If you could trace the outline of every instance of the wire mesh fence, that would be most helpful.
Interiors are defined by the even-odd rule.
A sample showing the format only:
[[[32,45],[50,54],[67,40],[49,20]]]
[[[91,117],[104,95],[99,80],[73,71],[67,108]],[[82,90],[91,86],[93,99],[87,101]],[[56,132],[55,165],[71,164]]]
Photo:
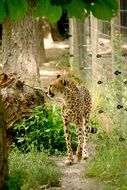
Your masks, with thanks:
[[[110,21],[106,21],[98,20],[94,17],[92,15],[85,20],[85,22],[76,20],[77,19],[71,19],[70,24],[70,35],[71,33],[70,42],[70,63],[72,67],[77,66],[81,76],[84,81],[84,83],[89,84],[92,86],[94,96],[98,97],[103,100],[97,109],[99,113],[103,113],[111,118],[114,123],[119,126],[127,126],[127,10],[119,10],[118,16]]]

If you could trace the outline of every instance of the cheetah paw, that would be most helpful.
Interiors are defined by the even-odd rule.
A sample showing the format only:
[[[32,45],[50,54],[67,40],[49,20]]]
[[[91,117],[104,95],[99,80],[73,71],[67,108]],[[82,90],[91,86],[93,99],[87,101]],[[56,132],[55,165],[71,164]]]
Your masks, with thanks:
[[[69,166],[73,164],[73,159],[69,159],[64,163],[67,163],[65,164]]]
[[[86,154],[82,156],[83,161],[84,160],[88,159],[89,155],[87,154]]]

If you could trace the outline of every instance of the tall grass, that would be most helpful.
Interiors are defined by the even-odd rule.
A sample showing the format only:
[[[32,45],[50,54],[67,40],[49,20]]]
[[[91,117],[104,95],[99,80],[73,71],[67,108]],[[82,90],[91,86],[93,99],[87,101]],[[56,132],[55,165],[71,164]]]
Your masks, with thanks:
[[[60,186],[60,183],[61,173],[59,169],[53,161],[48,158],[46,154],[42,152],[38,152],[34,150],[26,154],[24,154],[17,150],[15,150],[11,152],[9,156],[9,166],[10,172],[9,177],[10,175],[8,182],[9,190],[21,190],[19,189],[25,190],[36,189],[40,189],[42,185],[53,186]]]
[[[116,125],[116,124],[113,117],[109,117],[104,113],[101,114],[97,114],[95,118],[94,116],[91,120],[91,125],[97,126],[98,130],[98,131],[97,135],[92,136],[92,140],[94,144],[96,144],[96,152],[92,159],[90,161],[89,166],[86,171],[84,175],[87,177],[92,177],[97,179],[103,184],[102,188],[97,190],[127,190],[127,130],[124,121],[121,120],[121,125]],[[109,128],[108,130],[105,128],[108,123],[109,124]],[[107,117],[107,124],[105,121]],[[108,121],[113,120],[110,122]],[[102,118],[103,120],[100,119]]]

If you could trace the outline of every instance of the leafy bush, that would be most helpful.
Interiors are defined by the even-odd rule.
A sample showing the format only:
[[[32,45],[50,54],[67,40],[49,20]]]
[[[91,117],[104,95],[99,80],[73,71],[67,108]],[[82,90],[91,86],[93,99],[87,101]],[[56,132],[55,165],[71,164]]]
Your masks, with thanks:
[[[31,117],[27,118],[29,119],[24,119],[20,122],[14,124],[14,131],[13,140],[16,146],[20,148],[22,151],[27,152],[33,147],[36,147],[37,150],[45,149],[50,155],[53,154],[60,154],[65,153],[66,149],[65,136],[64,138],[63,122],[61,116],[61,111],[59,106],[55,106],[54,109],[51,104],[46,104],[45,109],[40,106],[35,107],[35,108],[32,113]],[[75,129],[73,128],[71,129],[72,137],[72,145],[75,149],[76,145],[76,141],[75,136],[76,138]]]
[[[36,189],[40,189],[42,185],[55,186],[55,187],[60,185],[60,183],[61,173],[55,163],[51,160],[48,157],[45,153],[36,151],[34,150],[26,154],[21,153],[19,150],[14,150],[10,153],[9,158],[9,169],[10,173],[9,174],[10,176],[8,180],[8,184],[9,190],[18,190],[22,189],[23,190]]]

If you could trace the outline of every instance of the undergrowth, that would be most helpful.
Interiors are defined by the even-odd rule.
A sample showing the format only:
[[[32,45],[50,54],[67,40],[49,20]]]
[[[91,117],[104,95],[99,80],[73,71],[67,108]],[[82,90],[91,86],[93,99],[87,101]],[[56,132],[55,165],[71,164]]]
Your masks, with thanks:
[[[54,106],[54,108],[51,104],[47,103],[44,109],[40,106],[35,107],[30,117],[24,119],[20,122],[15,123],[14,126],[13,141],[15,145],[16,146],[21,150],[24,152],[29,152],[29,151],[32,147],[36,147],[36,148],[39,152],[42,148],[43,149],[49,154],[47,155],[61,155],[65,154],[66,150],[66,146],[64,134],[63,123],[61,116],[61,111],[60,106]],[[72,146],[75,151],[76,148],[76,135],[75,128],[71,127],[72,142]]]
[[[9,190],[19,190],[40,189],[45,185],[49,187],[54,186],[52,187],[60,186],[60,183],[61,173],[55,163],[51,160],[48,157],[45,153],[36,151],[37,150],[31,150],[29,153],[25,154],[18,150],[13,150],[9,155],[9,175],[8,184]]]
[[[95,154],[91,159],[89,162],[89,166],[85,172],[83,176],[88,177],[94,178],[98,180],[98,182],[102,184],[100,189],[98,190],[127,190],[127,136],[127,131],[125,122],[126,118],[125,116],[125,112],[116,109],[115,106],[114,101],[110,102],[108,98],[103,95],[99,100],[98,103],[96,99],[95,103],[98,105],[93,109],[95,109],[93,114],[92,112],[92,117],[91,124],[98,128],[98,131],[96,135],[92,136],[92,140],[93,142],[96,146]]]

